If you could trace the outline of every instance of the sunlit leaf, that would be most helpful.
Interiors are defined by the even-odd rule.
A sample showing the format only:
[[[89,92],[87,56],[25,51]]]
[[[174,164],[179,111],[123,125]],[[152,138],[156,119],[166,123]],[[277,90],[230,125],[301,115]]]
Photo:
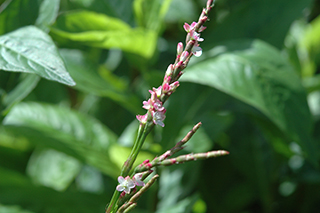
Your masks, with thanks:
[[[0,58],[0,69],[7,71],[33,73],[50,80],[57,81],[71,86],[75,85],[75,83],[66,70],[62,60],[60,57],[54,44],[50,37],[44,32],[33,26],[28,26],[7,34],[0,37],[0,47],[1,51]]]
[[[121,168],[124,163],[127,159],[131,151],[131,147],[126,147],[115,144],[111,146],[109,150],[109,154],[112,161],[120,168]],[[133,169],[136,165],[137,166],[147,159],[152,160],[155,156],[149,153],[144,151],[140,151],[138,156],[134,164]]]
[[[57,21],[51,29],[51,34],[61,42],[64,43],[71,41],[77,42],[89,46],[109,49],[110,48],[118,48],[124,51],[137,54],[147,58],[150,58],[153,54],[156,48],[157,36],[155,32],[141,28],[132,28],[124,22],[119,19],[113,18],[105,15],[87,11],[82,11],[78,12],[73,12],[67,13],[58,17]],[[65,39],[64,42],[61,40]]]

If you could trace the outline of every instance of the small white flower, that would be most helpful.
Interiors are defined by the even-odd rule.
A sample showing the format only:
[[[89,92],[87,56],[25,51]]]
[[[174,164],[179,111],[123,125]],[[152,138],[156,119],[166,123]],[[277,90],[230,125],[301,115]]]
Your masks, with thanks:
[[[165,109],[162,111],[157,111],[153,113],[153,120],[154,124],[159,125],[162,127],[164,127],[164,125],[163,120],[164,120],[166,116],[164,115],[166,111]]]
[[[143,173],[139,173],[135,174],[132,180],[134,181],[135,185],[140,186],[144,186],[145,184],[142,180],[141,182],[142,174]]]
[[[135,184],[133,180],[128,176],[125,178],[124,178],[121,176],[119,176],[118,179],[119,184],[116,188],[119,192],[123,191],[128,194],[129,194],[131,189],[135,187]]]
[[[193,46],[192,51],[192,52],[194,55],[194,56],[198,57],[202,55],[202,48],[201,48],[198,46]]]

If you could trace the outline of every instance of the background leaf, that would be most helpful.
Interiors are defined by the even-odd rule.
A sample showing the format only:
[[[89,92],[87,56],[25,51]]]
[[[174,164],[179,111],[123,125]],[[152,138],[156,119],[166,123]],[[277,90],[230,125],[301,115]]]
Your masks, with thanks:
[[[62,60],[61,59],[53,42],[49,36],[37,28],[32,26],[28,26],[17,30],[13,32],[0,37],[0,46],[1,50],[0,63],[0,69],[8,71],[21,72],[34,73],[39,75],[42,77],[72,86],[76,84],[69,75],[65,68]]]
[[[1,9],[4,10],[0,12],[0,35],[4,34],[17,29],[17,28],[25,26],[34,24],[34,23],[37,18],[39,10],[40,5],[42,1],[43,0],[16,0],[12,1],[6,0],[8,1],[4,1],[1,5]]]
[[[69,13],[59,16],[56,23],[51,30],[51,34],[61,40],[61,42],[66,43],[71,40],[89,46],[103,48],[119,48],[124,51],[137,54],[147,58],[151,57],[155,51],[157,35],[154,31],[148,30],[141,28],[135,28],[133,29],[120,19],[113,18],[105,15],[87,11],[81,11],[79,12],[75,12]]]
[[[103,172],[113,177],[116,177],[120,169],[113,164],[108,156],[107,151],[111,145],[116,142],[116,136],[98,121],[67,109],[46,105],[34,103],[22,103],[15,106],[6,117],[3,122],[7,130],[9,130],[17,134],[26,136],[30,142],[41,146],[43,144],[47,146],[66,153],[76,158],[81,161],[89,164],[98,168]]]
[[[49,26],[54,23],[58,14],[59,10],[60,0],[43,0],[42,4],[40,6],[39,16],[37,18],[36,23],[35,21],[36,26],[37,26],[44,31],[47,32],[49,31]]]
[[[299,79],[291,67],[281,56],[277,50],[263,42],[259,41],[253,41],[246,50],[221,55],[215,58],[210,58],[194,66],[187,67],[186,73],[182,78],[183,80],[206,85],[216,88],[258,109],[277,125],[290,138],[297,141],[301,146],[311,161],[315,162],[316,156],[314,146],[312,139],[308,136],[312,130],[312,122],[310,112],[306,100],[306,95],[304,90],[299,81]]]

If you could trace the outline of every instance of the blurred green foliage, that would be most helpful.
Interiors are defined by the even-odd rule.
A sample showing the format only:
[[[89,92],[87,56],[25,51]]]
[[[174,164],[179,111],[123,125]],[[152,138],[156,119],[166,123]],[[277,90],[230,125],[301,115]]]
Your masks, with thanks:
[[[196,21],[206,0],[0,0],[0,110],[1,114],[0,143],[0,212],[20,213],[41,212],[103,212],[117,184],[116,179],[133,143],[138,125],[135,115],[144,113],[141,102],[149,97],[148,89],[159,86],[168,65],[174,61],[177,43],[185,39],[182,23]],[[206,23],[207,29],[201,34],[205,41],[201,44],[204,51],[200,58],[193,58],[181,79],[181,85],[166,104],[167,114],[164,128],[155,128],[148,138],[136,163],[160,154],[173,146],[197,122],[202,121],[203,126],[183,152],[205,152],[211,150],[224,149],[230,151],[229,156],[159,169],[160,179],[142,198],[134,212],[155,212],[160,213],[199,212],[317,212],[320,207],[320,173],[319,168],[320,130],[320,2],[309,0],[258,0],[218,0],[210,15],[210,21]]]

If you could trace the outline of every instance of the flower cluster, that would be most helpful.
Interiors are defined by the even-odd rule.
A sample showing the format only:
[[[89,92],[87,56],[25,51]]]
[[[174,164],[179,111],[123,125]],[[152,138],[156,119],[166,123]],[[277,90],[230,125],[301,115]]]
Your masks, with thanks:
[[[182,42],[179,42],[177,46],[177,55],[175,63],[168,66],[162,85],[149,91],[151,94],[151,98],[147,101],[143,101],[143,108],[149,111],[144,115],[138,115],[136,116],[140,123],[145,124],[149,121],[157,125],[164,127],[164,122],[166,109],[163,106],[164,101],[174,92],[179,85],[178,80],[182,74],[182,70],[186,67],[192,55],[198,57],[202,55],[202,50],[199,45],[204,39],[200,37],[200,33],[207,28],[202,25],[207,21],[207,14],[212,7],[212,0],[208,0],[207,4],[207,8],[203,10],[198,22],[194,22],[190,25],[186,22],[183,27],[187,33],[186,41],[186,45],[185,50]]]
[[[131,189],[135,188],[135,186],[144,186],[145,184],[142,180],[141,182],[142,174],[143,173],[138,173],[137,175],[136,173],[132,179],[128,176],[125,178],[124,178],[121,176],[118,177],[118,179],[119,185],[115,188],[119,191],[123,191],[128,194],[129,194]]]
[[[199,43],[197,42],[201,42],[205,40],[204,39],[200,37],[200,32],[201,32],[207,28],[203,26],[201,26],[198,31],[199,32],[196,32],[195,27],[196,27],[198,23],[197,22],[193,22],[190,26],[188,23],[185,23],[183,27],[184,27],[185,31],[188,33],[186,39],[186,43],[190,42],[188,41],[193,41],[194,43],[193,47],[192,48],[192,53],[197,57],[201,56],[202,54],[202,50],[199,46]]]

